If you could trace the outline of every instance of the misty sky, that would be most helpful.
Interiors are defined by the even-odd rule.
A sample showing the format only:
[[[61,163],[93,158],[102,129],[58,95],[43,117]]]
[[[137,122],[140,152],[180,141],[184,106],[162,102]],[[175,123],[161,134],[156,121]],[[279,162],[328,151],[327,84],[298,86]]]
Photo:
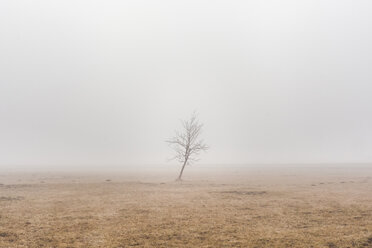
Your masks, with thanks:
[[[196,109],[205,126],[203,136],[211,148],[202,158],[201,163],[287,163],[372,162],[372,2],[368,0],[267,0],[263,1],[149,0],[0,0],[0,167],[44,165],[50,166],[79,165],[163,164],[173,155],[165,142],[179,126],[179,119],[186,118]]]

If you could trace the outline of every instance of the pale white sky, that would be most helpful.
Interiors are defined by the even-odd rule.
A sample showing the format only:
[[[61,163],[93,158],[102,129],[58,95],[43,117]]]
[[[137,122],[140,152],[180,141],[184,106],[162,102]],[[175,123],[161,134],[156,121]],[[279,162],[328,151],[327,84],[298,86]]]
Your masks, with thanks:
[[[46,165],[51,167],[93,164],[99,166],[134,164],[154,164],[165,163],[172,153],[164,142],[179,125],[178,119],[189,117],[193,110],[197,110],[201,121],[205,123],[204,138],[211,148],[202,158],[201,163],[277,163],[372,162],[372,2],[368,0],[268,0],[264,1],[148,0],[62,0],[1,0],[0,5],[0,167]]]

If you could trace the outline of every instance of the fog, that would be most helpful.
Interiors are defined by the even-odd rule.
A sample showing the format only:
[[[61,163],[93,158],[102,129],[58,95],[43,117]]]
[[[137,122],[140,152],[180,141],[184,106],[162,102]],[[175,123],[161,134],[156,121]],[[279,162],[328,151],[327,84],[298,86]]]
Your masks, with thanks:
[[[113,0],[99,1],[1,0],[0,5],[0,168],[35,168],[40,165],[48,168],[91,167],[102,168],[165,164],[173,154],[165,142],[180,125],[179,119],[188,118],[195,109],[198,113],[200,121],[204,123],[203,137],[210,147],[209,151],[201,157],[201,164],[300,163],[372,163],[372,2],[365,0],[335,0],[229,1]]]

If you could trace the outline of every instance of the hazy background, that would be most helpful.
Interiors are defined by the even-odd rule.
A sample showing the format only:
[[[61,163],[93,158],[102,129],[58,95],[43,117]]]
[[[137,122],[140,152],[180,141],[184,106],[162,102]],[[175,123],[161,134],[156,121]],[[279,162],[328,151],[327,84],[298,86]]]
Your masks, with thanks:
[[[211,148],[202,158],[202,163],[323,163],[372,162],[372,2],[368,0],[288,0],[216,1],[194,0],[181,1],[167,0],[107,0],[103,1],[81,0],[0,0],[0,168],[31,168],[39,166],[55,168],[93,165],[100,168],[141,164],[163,164],[172,154],[164,141],[179,127],[179,119],[186,118],[196,109],[205,125],[204,138]]]

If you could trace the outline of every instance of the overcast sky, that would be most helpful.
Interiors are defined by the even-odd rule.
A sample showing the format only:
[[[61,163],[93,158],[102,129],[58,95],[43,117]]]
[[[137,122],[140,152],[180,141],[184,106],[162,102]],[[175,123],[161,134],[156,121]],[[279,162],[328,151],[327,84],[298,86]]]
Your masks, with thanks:
[[[0,166],[36,166],[93,165],[158,164],[165,163],[172,154],[164,141],[179,127],[179,119],[187,118],[194,110],[198,111],[200,120],[205,124],[203,136],[211,148],[202,158],[201,163],[287,163],[372,162],[372,2],[368,0],[246,0],[242,1],[170,0],[0,0]]]

